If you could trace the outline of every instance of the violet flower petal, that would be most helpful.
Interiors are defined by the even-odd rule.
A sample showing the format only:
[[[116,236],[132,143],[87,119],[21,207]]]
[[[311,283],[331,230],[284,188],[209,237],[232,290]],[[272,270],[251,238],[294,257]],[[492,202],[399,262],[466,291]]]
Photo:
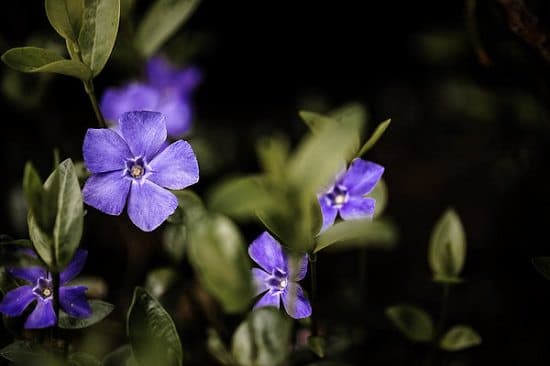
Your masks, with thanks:
[[[323,195],[318,198],[321,209],[323,220],[321,231],[322,232],[332,225],[334,222],[338,212],[338,209],[330,205],[324,195]]]
[[[256,296],[270,289],[268,285],[267,282],[271,276],[263,270],[258,268],[252,268],[252,277],[254,285],[254,296]]]
[[[134,157],[142,157],[150,162],[167,138],[166,123],[165,118],[161,113],[146,111],[134,111],[122,114],[119,120],[120,130],[123,137],[126,141]]]
[[[53,308],[52,300],[46,301],[38,300],[35,308],[29,316],[26,321],[24,325],[25,329],[37,329],[46,328],[55,325],[57,321],[57,318]]]
[[[289,273],[288,278],[292,281],[299,281],[305,278],[305,277],[307,273],[308,265],[309,263],[308,256],[307,254],[305,255],[300,257],[297,262],[297,267],[294,272],[291,269],[290,259],[286,259],[287,266],[289,267]]]
[[[340,210],[341,217],[345,220],[349,220],[367,218],[372,218],[375,208],[375,199],[368,197],[350,197],[348,201]]]
[[[273,293],[269,291],[264,295],[262,296],[258,302],[254,305],[254,309],[260,308],[263,307],[276,307],[278,310],[280,307],[280,294],[278,293]]]
[[[92,310],[88,302],[86,297],[86,293],[87,287],[83,286],[62,286],[59,290],[59,294],[60,306],[67,314],[73,317],[84,318],[91,316]]]
[[[32,292],[33,286],[29,285],[18,287],[6,293],[1,302],[0,303],[0,312],[8,316],[14,317],[22,314],[32,301],[36,300],[36,296]]]
[[[43,268],[36,266],[29,267],[22,268],[18,267],[11,267],[6,269],[9,275],[13,277],[27,281],[34,285],[39,277],[46,277],[46,272]]]
[[[140,182],[136,181],[132,181],[132,185],[128,201],[128,214],[132,222],[142,230],[148,232],[154,230],[164,222],[176,209],[178,205],[178,200],[171,192],[145,179]]]
[[[261,235],[256,238],[250,245],[248,249],[249,256],[268,273],[273,273],[274,268],[287,272],[287,264],[285,261],[285,257],[280,244],[265,230]]]
[[[342,179],[342,183],[348,190],[351,195],[364,195],[370,193],[380,179],[384,171],[382,166],[375,163],[358,158],[355,158],[352,162],[346,174]]]
[[[88,250],[78,249],[75,253],[72,259],[65,269],[60,273],[60,284],[63,285],[75,278],[82,270],[86,261],[88,254]]]
[[[93,173],[100,173],[124,169],[126,160],[133,157],[127,144],[115,131],[103,128],[104,129],[88,129],[85,136],[83,146],[83,156],[86,167]]]
[[[287,287],[283,292],[282,297],[284,307],[286,311],[292,318],[297,319],[305,318],[310,316],[312,312],[312,309],[309,301],[306,297],[301,286],[298,284],[290,281]]]
[[[114,124],[117,124],[120,117],[123,113],[131,111],[151,110],[155,111],[159,102],[160,96],[157,90],[141,83],[132,83],[128,85],[120,88],[108,88],[103,95],[100,104],[100,108],[105,118]]]
[[[180,139],[170,145],[156,156],[149,164],[152,170],[152,174],[147,178],[160,186],[171,189],[183,189],[199,181],[199,169],[196,157],[189,143]]]
[[[130,189],[131,179],[123,177],[124,171],[116,171],[107,173],[93,174],[88,178],[82,191],[84,202],[89,205],[109,215],[120,215],[125,205],[127,196]]]

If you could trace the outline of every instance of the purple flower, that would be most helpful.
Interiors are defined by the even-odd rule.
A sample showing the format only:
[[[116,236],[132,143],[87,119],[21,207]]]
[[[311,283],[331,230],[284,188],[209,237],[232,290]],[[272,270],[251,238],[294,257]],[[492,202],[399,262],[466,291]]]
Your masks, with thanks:
[[[262,268],[252,268],[252,274],[256,290],[255,295],[264,294],[256,304],[254,308],[270,306],[279,308],[281,299],[287,313],[292,317],[296,319],[304,318],[310,316],[312,311],[310,303],[306,297],[302,288],[297,282],[303,279],[307,272],[308,259],[306,255],[300,258],[297,268],[292,268],[289,264],[289,258],[280,245],[268,232],[264,232],[250,244],[248,250],[249,256]]]
[[[157,112],[136,111],[123,114],[119,120],[119,133],[109,129],[88,129],[84,140],[83,151],[85,165],[92,172],[83,189],[83,197],[85,203],[109,215],[120,215],[128,201],[128,214],[132,222],[144,231],[151,231],[158,227],[174,212],[178,205],[178,199],[166,189],[180,190],[197,182],[199,178],[199,171],[196,157],[190,145],[185,141],[179,140],[165,147],[167,135],[164,115]]]
[[[191,94],[202,78],[200,71],[196,67],[191,67],[181,70],[175,68],[164,59],[159,57],[154,57],[147,63],[147,81],[130,83],[120,88],[108,88],[103,95],[101,101],[101,109],[106,119],[115,124],[123,113],[138,110],[144,110],[162,112],[166,117],[167,132],[169,136],[177,138],[188,132],[191,126],[192,115],[191,102]]]
[[[338,213],[345,220],[350,220],[362,218],[370,218],[373,216],[375,207],[375,199],[364,196],[372,191],[380,179],[384,171],[383,167],[375,163],[356,158],[352,162],[347,172],[342,172],[335,180],[334,184],[324,193],[318,196],[319,201],[323,217],[323,224],[321,232],[333,224]]]
[[[7,268],[7,272],[14,277],[26,281],[31,284],[21,286],[10,291],[5,295],[0,303],[0,312],[8,316],[13,317],[21,315],[31,303],[36,302],[36,306],[25,321],[24,328],[33,329],[51,327],[57,323],[57,318],[53,306],[53,299],[54,293],[51,274],[37,266],[24,268]],[[60,272],[59,304],[61,309],[71,317],[84,318],[91,316],[92,311],[85,294],[87,287],[83,286],[64,286],[81,272],[87,257],[87,251],[78,249],[72,260],[64,271]]]

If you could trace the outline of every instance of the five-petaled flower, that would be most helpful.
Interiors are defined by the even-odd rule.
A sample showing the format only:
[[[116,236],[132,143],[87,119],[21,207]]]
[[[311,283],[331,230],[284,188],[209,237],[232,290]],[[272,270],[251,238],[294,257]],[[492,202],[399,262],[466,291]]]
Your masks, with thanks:
[[[302,288],[297,282],[303,279],[307,272],[308,259],[306,255],[301,257],[294,261],[284,252],[280,244],[267,232],[264,232],[251,243],[248,249],[249,256],[262,268],[252,268],[252,274],[256,290],[255,295],[264,294],[256,304],[254,308],[269,306],[279,308],[281,299],[287,313],[292,317],[296,319],[304,318],[310,316],[312,311],[311,305],[306,297]],[[296,262],[294,267],[292,262]]]
[[[13,277],[26,281],[30,283],[16,288],[10,291],[5,295],[0,303],[0,312],[8,316],[13,317],[21,315],[31,303],[36,302],[36,305],[23,326],[28,329],[44,328],[54,326],[57,322],[57,317],[54,310],[53,303],[54,292],[51,274],[37,265],[25,268],[7,268],[7,272]],[[93,313],[86,297],[87,286],[64,286],[80,273],[85,263],[87,256],[87,251],[78,249],[72,260],[64,271],[60,272],[59,304],[61,309],[70,316],[80,318],[88,317]]]
[[[120,215],[128,201],[128,215],[133,223],[144,231],[151,231],[158,227],[174,212],[178,205],[178,200],[168,189],[179,190],[197,182],[199,178],[199,170],[196,157],[189,143],[179,140],[165,147],[167,136],[165,117],[159,112],[135,111],[123,114],[119,120],[119,130],[120,134],[111,129],[88,129],[84,140],[83,151],[85,165],[92,174],[88,179],[83,189],[83,197],[85,203],[109,215]]]
[[[147,62],[147,82],[133,82],[119,88],[108,88],[103,95],[100,103],[103,114],[110,123],[115,124],[123,113],[138,110],[144,110],[160,112],[166,116],[167,133],[171,137],[177,138],[188,132],[191,126],[192,115],[191,94],[202,78],[200,71],[196,67],[191,67],[180,70],[175,68],[164,59],[160,57],[154,57]]]
[[[339,174],[335,181],[329,189],[318,196],[319,201],[323,217],[322,231],[333,224],[338,213],[340,213],[341,218],[345,220],[349,220],[372,217],[375,209],[375,199],[370,197],[364,197],[372,191],[380,179],[384,171],[383,167],[375,163],[357,158],[352,161],[348,170]]]

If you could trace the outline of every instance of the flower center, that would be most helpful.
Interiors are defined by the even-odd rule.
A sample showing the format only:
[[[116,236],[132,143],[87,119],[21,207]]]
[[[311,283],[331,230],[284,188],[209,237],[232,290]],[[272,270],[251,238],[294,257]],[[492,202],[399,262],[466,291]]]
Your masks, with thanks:
[[[268,284],[272,292],[280,292],[284,290],[288,285],[288,282],[287,275],[284,271],[277,269],[275,269],[272,274],[272,275],[268,280]]]
[[[134,178],[140,178],[142,177],[144,172],[144,168],[142,166],[135,164],[137,165],[133,165],[130,170],[130,175]]]
[[[336,185],[331,192],[327,194],[328,197],[331,205],[334,207],[341,207],[347,202],[349,197],[347,189],[344,186],[340,185]]]
[[[46,300],[52,297],[53,296],[53,292],[52,283],[51,279],[40,277],[37,281],[36,285],[33,289],[33,293],[44,300]]]
[[[131,178],[136,179],[140,179],[144,177],[147,172],[148,168],[143,158],[139,157],[140,158],[131,159],[127,160],[126,165],[126,169],[127,173]]]

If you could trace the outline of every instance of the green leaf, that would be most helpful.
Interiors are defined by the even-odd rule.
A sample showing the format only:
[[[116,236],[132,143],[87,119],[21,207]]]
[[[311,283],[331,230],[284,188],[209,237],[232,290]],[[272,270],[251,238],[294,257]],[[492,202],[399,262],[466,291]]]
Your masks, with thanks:
[[[102,366],[127,366],[134,365],[134,359],[132,353],[131,345],[127,344],[116,349],[110,353],[105,356],[102,362]]]
[[[315,112],[302,110],[297,112],[303,121],[309,128],[312,133],[318,133],[327,125],[337,123],[334,119]]]
[[[34,215],[32,212],[29,212],[27,217],[28,225],[29,235],[33,244],[34,249],[39,256],[49,268],[54,268],[55,266],[54,256],[52,252],[52,248],[54,247],[53,236],[41,229],[40,225],[38,224]]]
[[[150,294],[156,298],[160,298],[177,280],[178,274],[174,269],[167,267],[163,268],[159,268],[151,271],[147,275],[145,288]]]
[[[226,217],[219,215],[214,215],[196,222],[192,228],[189,244],[189,260],[196,272],[201,283],[221,304],[224,310],[229,313],[241,312],[247,309],[252,297],[252,282],[250,272],[250,264],[241,235],[234,223]]]
[[[388,197],[388,191],[387,186],[384,180],[380,178],[380,180],[376,185],[373,190],[366,197],[371,197],[375,199],[376,203],[375,208],[374,217],[380,217],[383,213],[387,205]]]
[[[325,356],[326,343],[326,339],[324,337],[318,336],[310,336],[308,339],[308,346],[311,351],[319,357],[322,358]]]
[[[273,136],[269,137],[265,137],[260,139],[256,145],[256,149],[259,161],[264,171],[269,177],[272,180],[279,183],[284,181],[286,174],[286,166],[290,148],[288,138],[281,136]]]
[[[68,40],[75,42],[77,41],[82,21],[82,16],[84,5],[82,0],[46,0],[45,3],[46,12],[49,22],[59,35]]]
[[[148,10],[144,17],[139,24],[136,31],[135,46],[144,57],[149,57],[156,53],[167,39],[190,17],[200,2],[200,0],[156,0],[152,6]]]
[[[189,190],[182,190],[178,191],[171,191],[177,197],[178,201],[178,210],[181,210],[181,216],[185,223],[189,225],[202,218],[206,213],[203,203],[199,196],[195,193]]]
[[[400,330],[403,335],[409,339],[416,342],[430,342],[434,336],[434,326],[431,317],[423,310],[411,305],[395,305],[397,306],[392,306],[386,309],[386,315],[397,329]]]
[[[239,325],[233,336],[231,349],[234,358],[240,366],[274,366],[281,365],[287,358],[290,352],[291,322],[278,311],[271,308],[260,308],[251,312],[245,321]]]
[[[330,227],[318,236],[316,246],[314,252],[317,252],[333,244],[338,243],[337,247],[344,248],[365,246],[387,248],[393,246],[397,240],[397,235],[395,226],[388,221],[382,220],[358,219],[359,220],[340,221]]]
[[[381,137],[385,131],[389,126],[391,122],[391,119],[387,119],[378,125],[375,130],[371,136],[365,143],[362,147],[357,155],[359,157],[361,157],[373,147]]]
[[[435,281],[453,283],[459,281],[459,275],[464,265],[466,253],[466,241],[463,227],[459,217],[453,209],[447,209],[436,224],[432,232],[429,249],[428,260],[434,276]]]
[[[69,355],[68,360],[68,365],[73,366],[101,366],[102,363],[92,355],[82,352],[77,352]]]
[[[81,28],[78,39],[78,43],[80,47],[83,62],[91,69],[93,77],[97,76],[102,70],[110,57],[117,35],[119,25],[120,11],[120,0],[84,0],[84,9]]]
[[[462,350],[479,345],[482,341],[481,337],[475,330],[468,326],[464,325],[457,325],[450,328],[440,341],[439,345],[441,349],[448,351],[458,351]]]
[[[92,315],[87,318],[75,318],[70,316],[64,312],[60,311],[58,326],[63,329],[80,329],[89,327],[101,321],[107,317],[114,309],[114,305],[100,300],[88,300],[92,310]]]
[[[49,216],[51,216],[51,225],[47,225],[45,224],[48,220],[43,216],[42,207],[43,193],[43,184],[40,177],[31,162],[27,162],[25,166],[24,172],[23,183],[23,190],[26,201],[30,211],[37,213],[40,217],[40,222],[44,223],[44,227],[45,226],[52,226],[54,218],[53,214]],[[50,213],[46,211],[45,213]]]
[[[182,365],[183,355],[180,339],[173,321],[170,316],[157,300],[150,295],[147,291],[140,287],[136,287],[134,293],[133,299],[127,317],[127,331],[130,341],[134,357],[142,365]]]
[[[188,231],[186,225],[182,223],[177,224],[171,224],[166,226],[163,235],[163,248],[174,261],[174,262],[178,263],[182,260],[185,253],[186,248],[188,240]]]
[[[12,343],[6,346],[0,350],[0,356],[16,364],[21,365],[26,365],[35,362],[39,359],[45,360],[42,358],[47,355],[44,350],[40,345],[26,341],[21,341],[17,340]]]
[[[223,365],[232,366],[236,364],[236,362],[233,358],[231,354],[227,349],[225,345],[221,339],[218,333],[213,329],[208,329],[207,333],[208,335],[207,344],[207,348],[210,354],[219,362]]]
[[[532,262],[535,268],[539,273],[541,275],[548,280],[550,280],[550,257],[534,257],[536,258],[532,258]]]
[[[349,103],[331,111],[327,116],[344,125],[349,123],[356,124],[366,125],[368,117],[368,112],[362,104],[358,103]]]
[[[23,72],[31,73],[42,72],[48,72],[61,74],[74,77],[85,81],[90,79],[91,75],[90,69],[84,64],[78,61],[65,59],[54,52],[49,50],[35,47],[21,47],[19,48],[13,48],[5,52],[2,56],[2,60],[5,64],[14,69]]]

